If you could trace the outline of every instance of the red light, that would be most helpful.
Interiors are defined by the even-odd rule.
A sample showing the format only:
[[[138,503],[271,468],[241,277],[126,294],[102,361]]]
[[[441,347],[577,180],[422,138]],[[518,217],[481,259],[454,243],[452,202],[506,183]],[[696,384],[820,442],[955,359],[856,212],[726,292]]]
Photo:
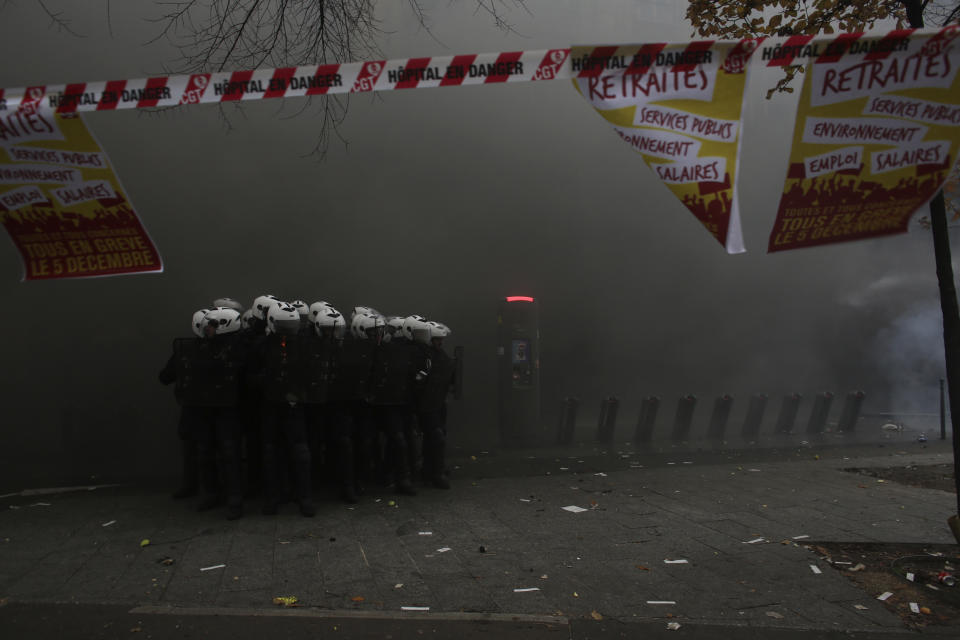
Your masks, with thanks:
[[[507,302],[534,302],[534,298],[527,296],[507,296],[506,299]]]

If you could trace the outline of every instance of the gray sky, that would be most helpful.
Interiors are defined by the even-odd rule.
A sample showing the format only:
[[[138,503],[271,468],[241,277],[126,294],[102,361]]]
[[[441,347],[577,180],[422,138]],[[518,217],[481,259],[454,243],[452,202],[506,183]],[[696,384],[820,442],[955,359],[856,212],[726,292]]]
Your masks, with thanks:
[[[7,337],[0,391],[7,414],[20,426],[1,447],[40,470],[54,463],[49,451],[66,452],[79,432],[116,443],[173,451],[175,408],[171,391],[155,382],[173,337],[187,333],[191,313],[221,295],[249,304],[256,295],[331,301],[343,310],[364,303],[390,314],[420,313],[449,324],[469,355],[467,397],[454,413],[473,434],[495,434],[494,343],[497,299],[506,294],[534,294],[541,302],[544,405],[548,417],[563,394],[578,394],[591,412],[602,394],[620,394],[626,429],[633,429],[641,395],[662,394],[671,409],[678,394],[696,392],[707,404],[722,392],[736,395],[734,416],[746,409],[746,394],[866,390],[871,409],[932,410],[942,362],[937,291],[930,234],[919,229],[908,236],[768,255],[765,249],[786,167],[794,110],[792,99],[763,100],[771,76],[753,76],[743,142],[741,206],[747,254],[729,256],[566,81],[394,92],[353,98],[343,132],[349,147],[334,143],[325,162],[306,157],[316,141],[316,116],[298,100],[249,103],[230,117],[230,132],[216,106],[205,105],[157,115],[127,111],[86,116],[165,261],[166,273],[79,281],[20,283],[20,259],[9,241],[0,252],[0,282],[8,308],[0,325]],[[551,48],[562,46],[690,39],[680,2],[529,0],[525,10],[507,7],[516,32],[502,33],[467,0],[426,2],[433,36],[418,28],[404,3],[383,2],[384,52],[388,58]],[[158,14],[150,1],[113,2],[111,37],[103,0],[49,1],[83,38],[56,31],[33,1],[15,0],[0,11],[0,87],[116,79],[158,74],[175,61],[175,50],[165,41],[145,45],[158,27],[144,20]]]

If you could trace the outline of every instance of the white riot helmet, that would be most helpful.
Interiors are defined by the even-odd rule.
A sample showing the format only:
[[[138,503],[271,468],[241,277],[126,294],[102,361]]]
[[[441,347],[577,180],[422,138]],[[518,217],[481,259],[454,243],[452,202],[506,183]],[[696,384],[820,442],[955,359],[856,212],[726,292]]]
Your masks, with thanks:
[[[448,326],[442,323],[434,321],[428,321],[427,324],[430,330],[430,336],[431,340],[435,338],[444,338],[450,335],[451,331]]]
[[[405,317],[403,325],[403,333],[406,338],[411,341],[418,341],[424,343],[428,343],[430,334],[426,318],[418,315],[412,315]]]
[[[294,307],[301,316],[307,316],[309,313],[309,308],[305,301],[297,299],[288,304]]]
[[[281,303],[272,305],[268,311],[266,333],[273,333],[289,335],[294,335],[298,333],[301,325],[300,316],[296,308],[288,304]]]
[[[381,315],[377,310],[372,307],[364,306],[355,306],[351,314],[351,323],[358,316],[362,314],[369,314],[375,316]]]
[[[241,327],[240,318],[240,313],[233,309],[223,307],[219,307],[211,310],[206,313],[203,320],[204,325],[214,327],[216,335],[230,334],[239,331]]]
[[[242,304],[236,300],[228,297],[218,298],[213,301],[213,307],[216,308],[220,307],[233,309],[242,314],[244,312],[244,308]]]
[[[328,302],[324,301],[318,301],[309,305],[309,317],[311,320],[315,320],[318,314],[328,309],[333,309],[332,305]]]
[[[266,294],[256,298],[253,303],[252,309],[255,316],[262,320],[266,320],[271,305],[275,302],[281,302],[274,295]]]
[[[254,311],[251,307],[251,309],[246,309],[241,315],[240,322],[241,320],[241,325],[244,329],[253,330],[255,321]]]
[[[322,310],[319,310],[313,321],[317,335],[323,335],[325,330],[332,329],[332,334],[335,339],[341,339],[344,334],[346,325],[343,316],[335,309],[331,307],[327,307]]]
[[[406,317],[398,316],[389,316],[385,319],[386,327],[386,332],[384,338],[387,342],[394,337],[398,338],[403,337],[403,325]]]
[[[362,313],[356,315],[352,324],[352,329],[355,337],[364,339],[373,337],[373,331],[382,330],[385,326],[385,322],[383,316],[367,313]]]
[[[203,337],[204,316],[211,310],[208,309],[202,309],[195,312],[192,319],[192,332],[198,337]]]

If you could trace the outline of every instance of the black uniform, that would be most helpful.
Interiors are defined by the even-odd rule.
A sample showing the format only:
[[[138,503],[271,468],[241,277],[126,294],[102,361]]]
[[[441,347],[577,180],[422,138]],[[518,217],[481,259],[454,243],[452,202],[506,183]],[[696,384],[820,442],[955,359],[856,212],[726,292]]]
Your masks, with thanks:
[[[411,480],[409,445],[404,430],[405,424],[411,411],[417,374],[422,368],[421,352],[414,344],[406,340],[390,340],[379,345],[376,350],[369,396],[378,428],[385,438],[384,454],[386,458],[384,466],[391,469],[398,493],[415,494]]]
[[[182,473],[181,486],[172,494],[175,499],[190,497],[196,495],[199,489],[199,461],[197,443],[195,435],[190,428],[196,419],[192,414],[196,409],[191,405],[184,404],[179,388],[175,387],[175,397],[180,407],[180,413],[178,423],[178,436],[180,440],[182,460]],[[177,353],[174,345],[174,351],[157,377],[163,385],[170,385],[176,381],[177,373]]]
[[[188,429],[197,439],[202,487],[205,495],[200,505],[200,510],[214,507],[225,497],[227,504],[227,517],[233,519],[242,516],[242,487],[240,470],[238,405],[246,358],[245,345],[238,334],[225,334],[202,339],[181,339],[174,342],[176,365],[176,388],[183,404],[195,407],[188,414],[190,423]],[[222,496],[218,475],[222,481]]]
[[[423,479],[441,488],[449,488],[445,464],[445,457],[447,430],[446,419],[446,396],[453,388],[456,363],[439,345],[431,345],[427,350],[426,354],[429,360],[429,373],[418,390],[417,405],[418,422],[423,433]]]
[[[240,400],[239,409],[242,431],[242,455],[245,483],[245,492],[249,497],[259,491],[262,485],[262,475],[263,451],[261,441],[261,390],[259,386],[251,383],[248,378],[243,386]],[[245,342],[248,352],[252,352],[264,337],[266,322],[256,318],[252,326],[241,331],[241,338]]]
[[[263,462],[264,514],[275,514],[282,499],[283,487],[288,461],[292,467],[296,497],[302,514],[309,517],[315,514],[312,498],[311,453],[308,447],[304,406],[308,383],[308,343],[311,336],[301,335],[270,334],[259,341],[251,355],[250,377],[261,390],[261,443],[263,450]]]
[[[341,497],[348,502],[356,502],[356,495],[363,492],[364,484],[371,479],[374,437],[376,432],[370,405],[366,402],[376,346],[374,341],[348,337],[342,341],[324,337],[329,376],[323,392],[326,398],[326,411],[329,439],[332,443],[330,449],[336,452]]]

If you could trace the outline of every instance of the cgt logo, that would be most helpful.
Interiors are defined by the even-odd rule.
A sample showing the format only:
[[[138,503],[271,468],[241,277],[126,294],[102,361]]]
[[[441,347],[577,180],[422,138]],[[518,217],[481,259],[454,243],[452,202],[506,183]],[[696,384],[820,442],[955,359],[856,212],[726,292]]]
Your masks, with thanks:
[[[45,93],[45,88],[34,86],[26,89],[24,97],[18,107],[19,112],[30,115],[37,113],[42,99]]]
[[[205,90],[209,84],[210,74],[198,74],[191,76],[179,104],[198,104],[203,96]]]
[[[732,49],[723,64],[723,70],[730,74],[739,74],[744,72],[748,60],[759,45],[759,40],[745,39]]]
[[[960,34],[960,25],[955,24],[944,28],[938,33],[930,38],[918,54],[919,57],[932,57],[940,55],[950,48],[949,46]]]
[[[548,51],[534,76],[534,80],[553,80],[569,55],[569,49],[559,49]]]
[[[384,67],[383,62],[375,61],[364,63],[364,64],[352,89],[352,92],[359,92],[372,91],[376,82]]]

